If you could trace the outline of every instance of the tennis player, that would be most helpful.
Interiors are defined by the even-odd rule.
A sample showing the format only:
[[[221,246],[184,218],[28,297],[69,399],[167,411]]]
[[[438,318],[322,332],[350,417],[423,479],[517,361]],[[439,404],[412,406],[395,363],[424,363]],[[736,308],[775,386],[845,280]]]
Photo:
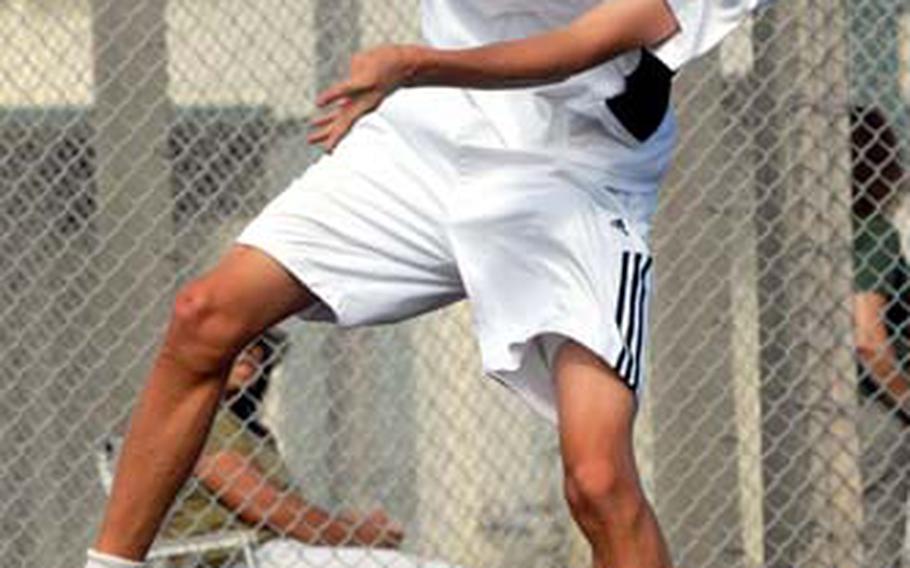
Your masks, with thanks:
[[[205,440],[231,360],[246,344],[271,325],[292,314],[354,326],[400,321],[464,298],[470,299],[485,371],[509,385],[541,413],[558,424],[566,478],[566,495],[574,516],[592,546],[595,568],[666,568],[672,562],[653,513],[641,489],[632,449],[633,421],[644,378],[652,265],[647,239],[660,185],[671,159],[676,125],[668,104],[674,71],[711,48],[765,0],[422,0],[424,32],[431,47],[384,47],[354,58],[351,77],[319,98],[328,111],[316,122],[311,141],[332,150],[265,209],[216,268],[178,293],[166,338],[135,412],[105,518],[87,565],[92,568],[139,566],[176,492],[190,472]]]

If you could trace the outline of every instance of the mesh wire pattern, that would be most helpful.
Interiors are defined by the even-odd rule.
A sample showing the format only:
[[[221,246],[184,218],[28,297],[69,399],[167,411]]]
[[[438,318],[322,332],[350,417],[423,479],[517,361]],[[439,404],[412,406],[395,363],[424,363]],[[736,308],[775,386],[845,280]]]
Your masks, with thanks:
[[[910,130],[910,15],[902,0],[792,0],[762,14],[678,78],[674,92],[682,130],[674,170],[663,191],[653,237],[656,271],[648,391],[638,420],[637,445],[641,469],[679,566],[794,567],[892,567],[910,564],[907,530],[910,406],[901,389],[908,376],[910,204],[903,164]],[[418,41],[417,0],[264,0],[253,3],[236,0],[9,0],[0,8],[0,240],[0,364],[0,557],[9,568],[79,566],[100,514],[119,436],[158,342],[174,292],[217,259],[245,223],[318,157],[304,142],[315,93],[339,74],[353,50],[383,41]],[[306,526],[329,544],[376,544],[360,530],[331,534],[332,519],[364,520],[377,511],[403,532],[400,552],[415,566],[587,568],[587,551],[564,506],[556,434],[497,384],[482,379],[466,306],[460,305],[404,325],[349,331],[289,321],[249,358],[250,372],[270,384],[225,400],[223,414],[237,418],[216,444],[222,455],[243,450],[260,475],[258,488],[328,516]],[[200,473],[183,492],[152,554],[158,566],[243,566],[250,552],[277,551],[294,536],[231,512]],[[370,547],[295,558],[295,566],[396,566],[386,552]],[[397,529],[387,524],[378,538],[397,540]]]

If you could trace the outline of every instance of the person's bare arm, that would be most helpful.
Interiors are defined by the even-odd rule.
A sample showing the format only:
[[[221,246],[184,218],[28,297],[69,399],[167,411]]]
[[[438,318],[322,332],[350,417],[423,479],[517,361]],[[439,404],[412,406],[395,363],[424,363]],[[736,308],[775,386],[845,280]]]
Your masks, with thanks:
[[[282,535],[288,536],[309,544],[390,547],[400,546],[403,536],[402,530],[379,512],[367,516],[345,515],[334,515],[308,502],[296,492],[284,490],[272,484],[259,468],[246,457],[235,451],[222,451],[201,458],[195,469],[195,477],[223,503],[237,514],[240,519],[251,525],[264,526]]]
[[[882,294],[875,292],[863,292],[854,295],[854,330],[857,354],[860,361],[870,373],[872,378],[888,397],[905,415],[910,416],[910,380],[902,370],[894,349],[889,340],[886,324],[883,319],[887,308],[888,300]]]
[[[500,89],[559,81],[609,60],[619,54],[637,48],[656,45],[677,31],[677,22],[665,0],[615,0],[604,3],[584,14],[569,25],[546,33],[519,40],[503,42],[465,50],[442,50],[427,48],[413,48],[407,57],[409,74],[403,78],[406,86],[427,86],[440,85],[475,88]]]
[[[635,48],[656,45],[678,31],[678,23],[666,0],[614,0],[600,4],[566,26],[521,40],[507,41],[469,49],[445,50],[422,46],[406,45],[383,46],[355,55],[351,62],[350,76],[318,96],[317,103],[321,108],[338,103],[336,107],[314,121],[310,142],[331,150],[360,116],[376,108],[389,93],[402,86],[447,86],[492,89],[510,88],[557,82],[609,60],[619,54]]]

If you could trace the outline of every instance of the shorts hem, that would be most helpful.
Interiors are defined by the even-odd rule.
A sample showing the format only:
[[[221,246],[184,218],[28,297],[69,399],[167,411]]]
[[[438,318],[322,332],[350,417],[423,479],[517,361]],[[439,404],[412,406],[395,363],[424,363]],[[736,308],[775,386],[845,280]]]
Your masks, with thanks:
[[[273,243],[265,244],[253,234],[244,232],[235,241],[237,245],[252,247],[268,256],[283,267],[286,271],[315,297],[315,304],[298,313],[297,316],[307,321],[326,322],[333,323],[341,327],[351,327],[355,325],[346,311],[343,290],[342,286],[328,281],[322,272],[299,254],[291,254]]]
[[[584,347],[599,357],[618,374],[617,364],[623,350],[623,346],[603,338],[599,340],[590,333],[583,333],[566,326],[547,325],[535,330],[510,335],[521,339],[504,342],[506,349],[495,355],[491,354],[483,356],[485,374],[513,391],[535,412],[553,424],[558,424],[554,379],[550,359],[552,355],[542,352],[541,341],[548,337],[555,337],[559,339],[559,347],[566,341],[570,340]],[[640,398],[643,379],[633,385],[627,378],[620,376],[619,381],[634,394],[636,399]],[[537,373],[530,371],[527,366],[537,364]],[[538,350],[536,355],[532,350]]]

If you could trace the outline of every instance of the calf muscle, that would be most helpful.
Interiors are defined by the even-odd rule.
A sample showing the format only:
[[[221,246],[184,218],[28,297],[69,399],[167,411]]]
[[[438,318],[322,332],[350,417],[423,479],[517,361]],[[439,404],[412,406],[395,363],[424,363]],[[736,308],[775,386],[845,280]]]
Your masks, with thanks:
[[[190,472],[202,447],[220,396],[222,382],[216,377],[203,378],[193,375],[166,358],[159,358],[134,414],[126,442],[120,459],[116,478],[96,548],[101,551],[126,558],[138,559],[143,558],[172,500]]]

